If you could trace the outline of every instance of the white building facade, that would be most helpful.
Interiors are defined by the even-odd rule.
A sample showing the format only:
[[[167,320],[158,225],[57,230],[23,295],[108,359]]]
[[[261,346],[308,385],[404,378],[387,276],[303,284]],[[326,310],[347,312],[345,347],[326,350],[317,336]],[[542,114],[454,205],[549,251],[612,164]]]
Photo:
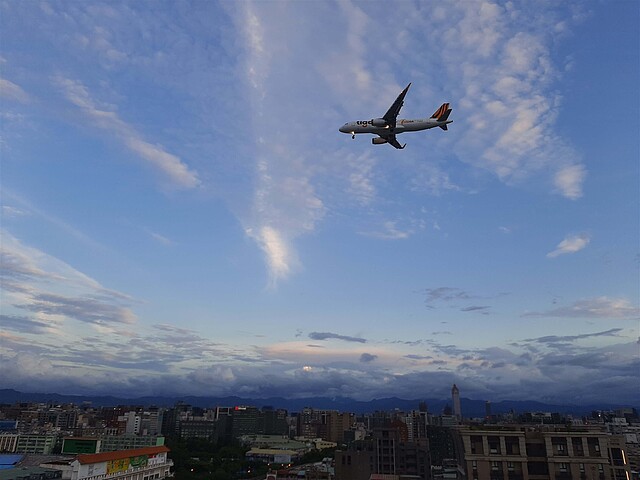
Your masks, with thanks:
[[[172,476],[170,469],[173,463],[168,457],[169,449],[165,446],[156,446],[137,449],[116,451],[94,454],[79,455],[72,464],[73,470],[71,480],[149,480],[162,479]]]

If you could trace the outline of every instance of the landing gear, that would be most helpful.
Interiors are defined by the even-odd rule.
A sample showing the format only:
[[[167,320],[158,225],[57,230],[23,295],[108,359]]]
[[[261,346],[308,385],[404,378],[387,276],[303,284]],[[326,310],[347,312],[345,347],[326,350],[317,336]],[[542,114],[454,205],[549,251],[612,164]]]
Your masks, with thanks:
[[[355,134],[356,133],[352,132],[352,139],[355,139]]]

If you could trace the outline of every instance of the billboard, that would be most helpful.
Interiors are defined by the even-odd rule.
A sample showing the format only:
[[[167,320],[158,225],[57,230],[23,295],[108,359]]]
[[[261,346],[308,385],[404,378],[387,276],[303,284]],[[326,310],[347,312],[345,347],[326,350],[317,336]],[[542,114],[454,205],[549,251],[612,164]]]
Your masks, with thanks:
[[[107,475],[120,472],[123,472],[129,469],[129,458],[120,459],[112,460],[107,462]]]
[[[135,456],[127,458],[108,461],[107,464],[107,474],[117,473],[120,472],[124,472],[132,468],[142,468],[148,466],[148,455],[142,455],[140,456]]]

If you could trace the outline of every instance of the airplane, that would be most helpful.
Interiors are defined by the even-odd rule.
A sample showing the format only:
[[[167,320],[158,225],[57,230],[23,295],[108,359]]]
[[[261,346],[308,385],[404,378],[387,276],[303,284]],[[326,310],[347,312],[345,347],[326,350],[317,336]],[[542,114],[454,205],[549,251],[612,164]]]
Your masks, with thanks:
[[[443,103],[434,113],[430,118],[422,119],[402,119],[398,120],[397,117],[404,103],[404,99],[412,83],[409,83],[406,88],[402,91],[389,109],[383,117],[346,123],[338,130],[343,133],[351,134],[354,140],[356,134],[365,133],[370,133],[378,136],[372,139],[372,144],[376,145],[388,143],[397,149],[401,149],[405,148],[406,144],[402,145],[396,140],[396,135],[405,132],[419,131],[437,127],[443,130],[448,130],[447,125],[454,120],[447,120],[452,110],[449,106],[449,103]]]

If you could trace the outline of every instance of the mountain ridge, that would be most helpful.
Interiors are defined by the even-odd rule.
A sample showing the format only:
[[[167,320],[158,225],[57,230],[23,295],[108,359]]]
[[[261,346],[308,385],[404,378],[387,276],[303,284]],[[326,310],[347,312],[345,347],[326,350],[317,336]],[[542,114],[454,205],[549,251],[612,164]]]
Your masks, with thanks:
[[[237,396],[145,396],[133,398],[93,395],[69,395],[54,393],[22,392],[12,389],[0,389],[0,403],[8,404],[25,402],[48,403],[68,403],[81,404],[89,401],[92,406],[100,407],[122,405],[130,405],[171,407],[180,401],[195,407],[206,408],[217,406],[232,406],[239,405],[261,407],[283,408],[295,413],[306,407],[318,409],[337,410],[358,413],[370,413],[376,411],[389,411],[397,409],[403,411],[417,410],[420,402],[426,402],[429,412],[439,415],[447,405],[451,406],[451,399],[406,399],[391,397],[361,401],[345,397],[311,397],[295,399],[288,399],[281,397],[255,398],[245,398]],[[614,404],[593,404],[589,405],[567,404],[551,404],[535,401],[504,400],[491,403],[491,414],[506,413],[512,411],[517,413],[541,411],[565,414],[585,415],[595,410],[613,410],[619,408],[638,406]],[[464,417],[483,417],[485,413],[485,401],[465,398],[461,398],[461,409]]]

